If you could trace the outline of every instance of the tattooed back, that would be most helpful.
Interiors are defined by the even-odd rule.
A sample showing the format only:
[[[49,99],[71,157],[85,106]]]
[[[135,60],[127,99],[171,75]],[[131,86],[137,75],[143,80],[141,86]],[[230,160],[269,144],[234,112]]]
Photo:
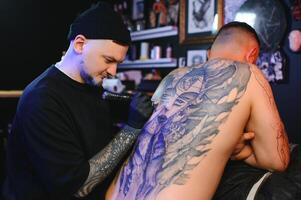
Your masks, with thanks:
[[[154,113],[144,127],[137,141],[131,156],[124,165],[111,186],[107,195],[108,199],[122,199],[135,200],[151,199],[164,200],[187,199],[192,200],[211,199],[217,186],[226,163],[229,158],[247,123],[250,112],[249,102],[245,94],[251,76],[250,65],[225,59],[213,59],[200,66],[180,68],[172,72],[163,79],[152,99],[156,107]]]

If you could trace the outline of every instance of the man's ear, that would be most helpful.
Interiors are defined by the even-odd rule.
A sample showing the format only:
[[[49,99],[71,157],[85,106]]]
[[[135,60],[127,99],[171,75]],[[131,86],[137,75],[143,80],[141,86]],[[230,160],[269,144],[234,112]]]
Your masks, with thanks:
[[[73,48],[75,52],[79,54],[82,53],[83,47],[87,40],[85,37],[86,36],[81,35],[77,35],[73,41]]]
[[[207,60],[209,60],[211,55],[211,49],[209,49],[211,48],[207,49],[206,55],[207,53]]]
[[[248,63],[250,63],[255,64],[259,54],[259,49],[258,47],[254,47],[252,48],[247,52],[246,59]]]

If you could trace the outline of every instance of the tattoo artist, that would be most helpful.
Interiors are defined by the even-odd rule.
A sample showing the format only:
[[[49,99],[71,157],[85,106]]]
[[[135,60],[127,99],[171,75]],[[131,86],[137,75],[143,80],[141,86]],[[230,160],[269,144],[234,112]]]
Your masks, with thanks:
[[[3,194],[6,200],[23,200],[46,199],[66,200],[79,198],[84,199],[100,199],[103,195],[100,188],[104,180],[114,169],[126,153],[132,146],[145,122],[152,113],[152,106],[149,98],[145,95],[138,93],[134,96],[130,104],[130,110],[127,124],[111,141],[111,114],[107,102],[101,98],[102,89],[101,87],[103,79],[116,74],[117,65],[124,60],[131,41],[130,34],[119,15],[114,11],[109,3],[101,2],[79,15],[71,25],[68,37],[70,44],[66,53],[59,62],[51,66],[27,86],[19,101],[11,132],[8,137],[7,153],[7,174]]]

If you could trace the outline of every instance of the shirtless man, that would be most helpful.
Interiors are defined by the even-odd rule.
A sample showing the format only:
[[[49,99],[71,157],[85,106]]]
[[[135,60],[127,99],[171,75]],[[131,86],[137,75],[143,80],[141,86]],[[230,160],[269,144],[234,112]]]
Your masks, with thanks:
[[[222,27],[212,46],[209,55],[209,61],[199,66],[180,68],[166,76],[156,91],[152,99],[156,107],[151,118],[145,125],[137,141],[133,152],[110,187],[107,193],[107,199],[122,200],[155,200],[207,200],[211,199],[217,187],[226,164],[245,130],[255,132],[255,138],[251,141],[251,145],[245,147],[252,150],[252,154],[246,158],[245,162],[256,167],[277,171],[285,170],[289,161],[289,150],[287,136],[276,107],[270,86],[258,68],[250,63],[255,63],[259,50],[259,41],[255,31],[245,23],[237,22],[232,22]]]

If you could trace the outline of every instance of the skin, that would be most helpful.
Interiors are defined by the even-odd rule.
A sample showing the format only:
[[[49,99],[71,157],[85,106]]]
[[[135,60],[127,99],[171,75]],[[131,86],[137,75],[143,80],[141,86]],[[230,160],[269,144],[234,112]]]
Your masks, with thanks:
[[[251,156],[253,152],[251,147],[249,144],[249,142],[255,138],[255,133],[253,132],[247,132],[243,134],[240,139],[232,153],[231,158],[231,160],[244,160]]]
[[[81,83],[85,83],[96,86],[101,86],[103,79],[109,76],[116,76],[117,65],[122,62],[125,58],[128,46],[124,46],[116,43],[111,40],[95,40],[87,39],[82,35],[78,35],[71,43],[69,48],[65,55],[62,59],[58,64],[58,68],[67,75],[74,80]]]
[[[207,200],[211,199],[217,187],[228,159],[243,159],[250,165],[274,171],[284,171],[289,163],[289,152],[287,136],[276,107],[270,86],[258,68],[254,64],[258,56],[259,46],[250,35],[240,32],[233,36],[234,40],[229,37],[217,39],[209,53],[209,61],[202,66],[180,68],[166,76],[154,94],[153,98],[156,108],[152,116],[146,124],[139,137],[132,154],[119,173],[107,192],[107,199],[138,199],[177,200],[183,199],[198,200]],[[250,145],[244,143],[245,139],[251,138]]]

